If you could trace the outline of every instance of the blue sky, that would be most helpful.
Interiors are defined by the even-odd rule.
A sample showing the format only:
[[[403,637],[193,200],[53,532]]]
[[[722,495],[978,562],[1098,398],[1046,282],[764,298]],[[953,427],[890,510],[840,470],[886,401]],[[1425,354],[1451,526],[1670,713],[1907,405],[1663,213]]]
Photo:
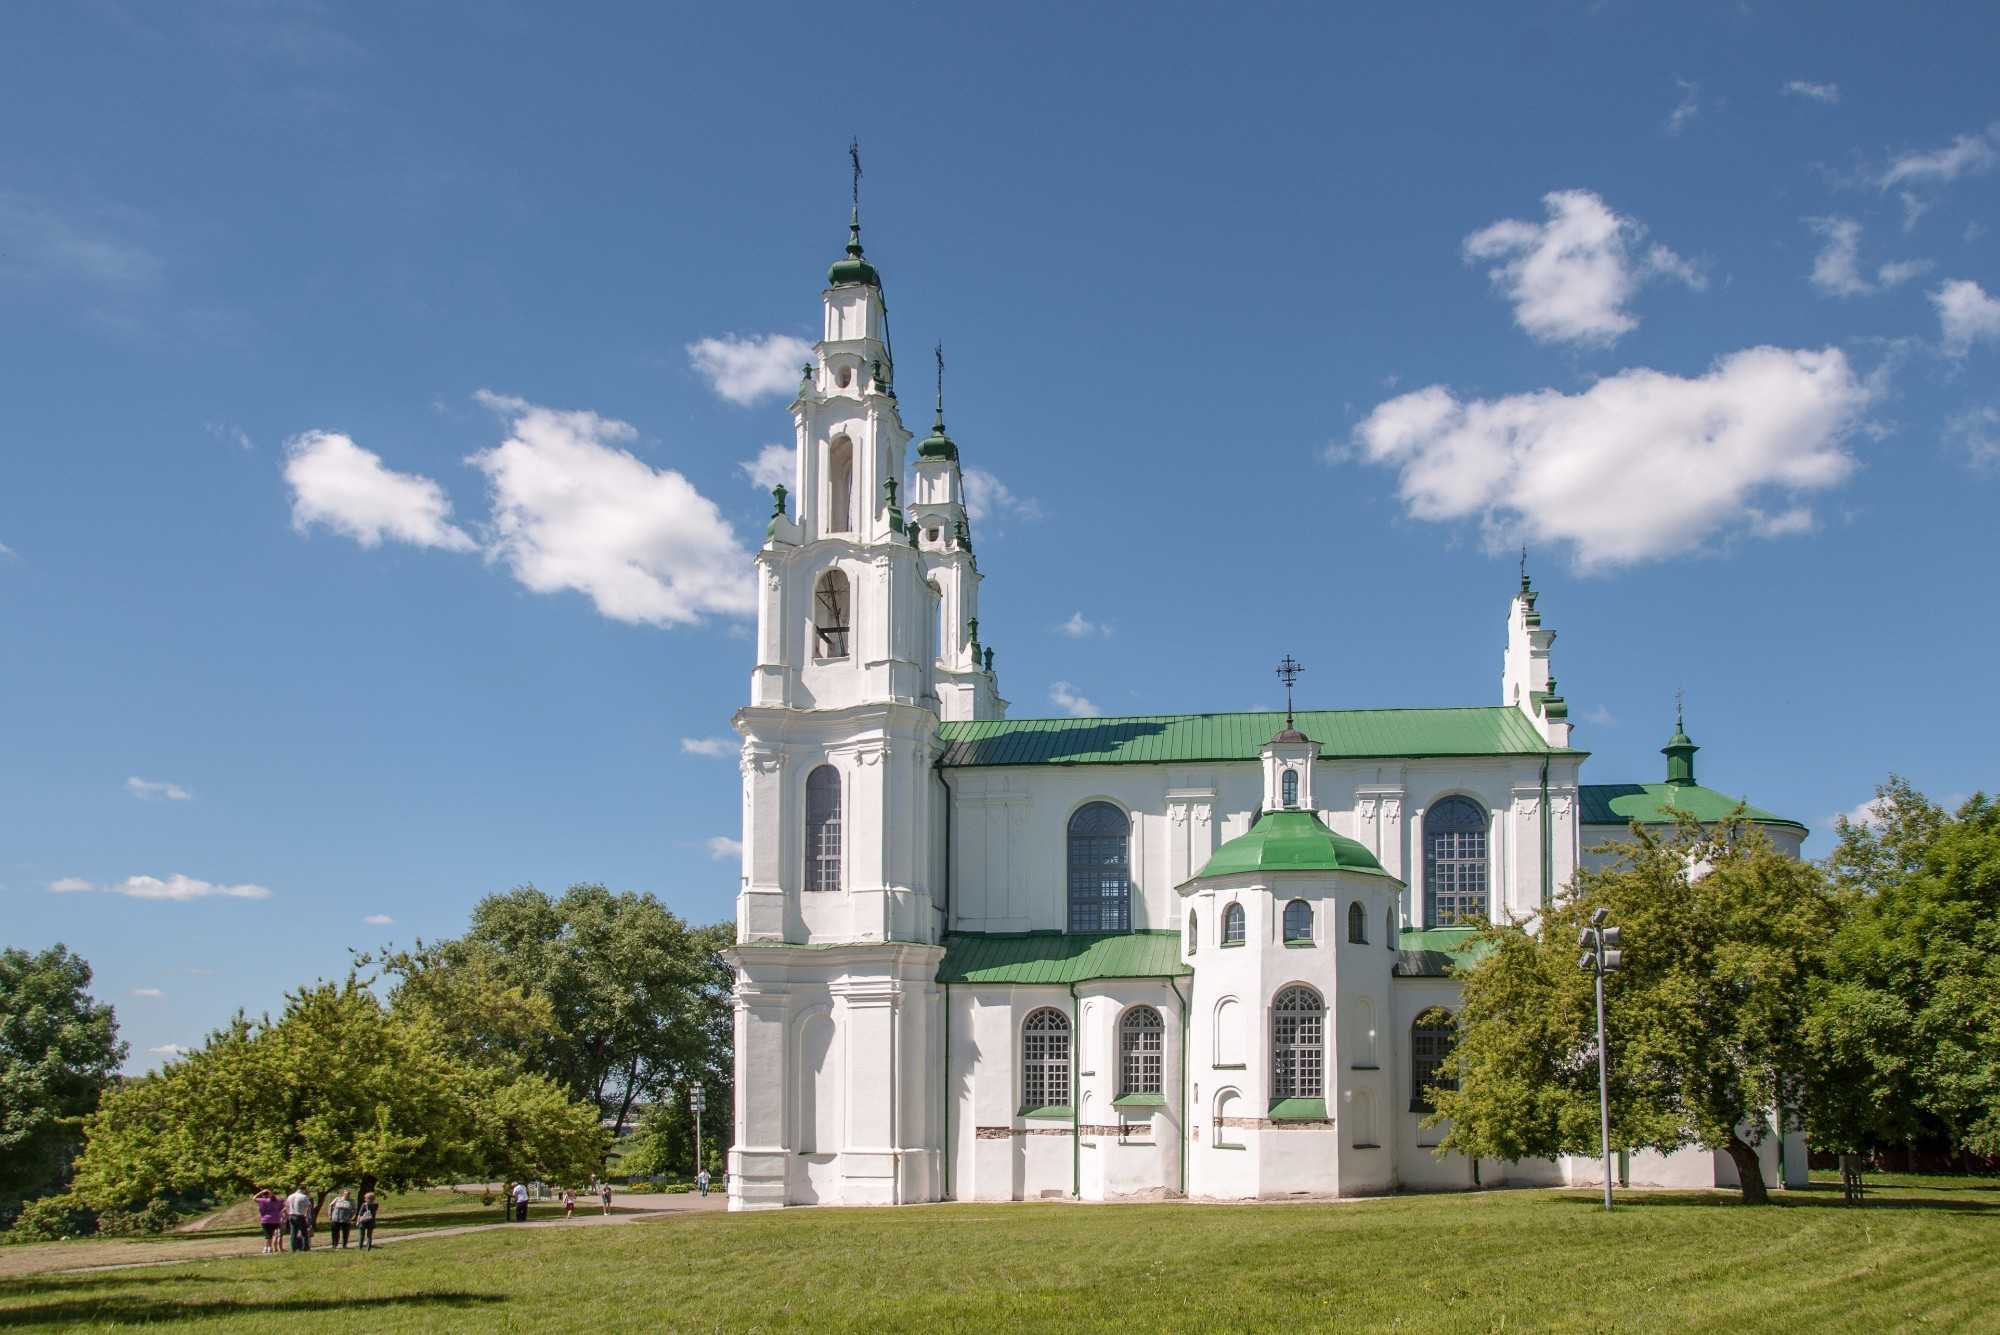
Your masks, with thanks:
[[[1653,779],[1681,687],[1704,780],[1824,830],[1894,769],[1940,797],[1991,786],[1994,506],[2000,495],[1999,105],[1990,92],[1995,18],[1981,6],[1931,7],[1918,22],[1859,7],[1558,5],[1336,15],[1284,8],[761,7],[125,5],[17,8],[0,49],[13,133],[0,143],[0,746],[0,895],[7,945],[69,944],[93,962],[143,1069],[228,1016],[345,966],[348,948],[457,933],[478,896],[525,882],[646,889],[697,921],[731,914],[739,795],[733,756],[704,755],[746,692],[743,556],[769,510],[753,464],[789,431],[783,389],[845,231],[848,135],[863,141],[865,241],[885,280],[911,418],[923,417],[931,341],[949,346],[949,423],[981,488],[985,630],[1015,715],[1268,707],[1281,653],[1306,662],[1301,699],[1319,708],[1495,702],[1516,545],[1527,541],[1590,780]]]

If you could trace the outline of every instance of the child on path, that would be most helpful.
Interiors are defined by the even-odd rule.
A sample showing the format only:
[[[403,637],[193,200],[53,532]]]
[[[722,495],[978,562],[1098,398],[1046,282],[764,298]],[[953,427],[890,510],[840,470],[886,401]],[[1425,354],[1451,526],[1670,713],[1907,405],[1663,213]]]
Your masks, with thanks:
[[[574,1189],[565,1189],[563,1193],[564,1219],[570,1219],[574,1217],[576,1202],[576,1193]]]
[[[281,1233],[284,1217],[284,1204],[271,1189],[265,1188],[257,1192],[254,1198],[264,1238],[263,1254],[272,1254],[281,1248]]]
[[[359,1248],[373,1250],[373,1235],[379,1212],[378,1202],[373,1191],[364,1193],[357,1216],[360,1232]]]
[[[355,1206],[347,1191],[342,1188],[330,1206],[331,1232],[331,1247],[345,1249],[349,1244]]]
[[[601,1192],[602,1212],[604,1216],[609,1216],[612,1199],[612,1191],[611,1184],[607,1181],[601,1185]]]

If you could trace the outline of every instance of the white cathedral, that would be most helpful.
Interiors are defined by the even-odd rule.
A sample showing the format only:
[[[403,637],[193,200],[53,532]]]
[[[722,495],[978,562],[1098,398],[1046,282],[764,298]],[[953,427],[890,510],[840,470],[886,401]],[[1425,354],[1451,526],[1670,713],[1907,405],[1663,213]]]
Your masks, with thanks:
[[[1738,803],[1694,782],[1694,744],[1677,727],[1661,783],[1587,785],[1528,579],[1509,601],[1497,702],[1437,708],[1010,720],[978,627],[979,582],[958,453],[939,412],[904,489],[911,435],[900,419],[881,281],[862,251],[857,216],[823,293],[823,334],[791,405],[798,459],[793,514],[783,487],[756,563],[758,616],[750,701],[733,719],[743,739],[743,870],[733,950],[735,1074],[729,1208],[963,1200],[1332,1197],[1425,1188],[1602,1182],[1596,1159],[1502,1163],[1436,1154],[1426,1091],[1447,1067],[1458,988],[1449,971],[1469,920],[1533,916],[1569,883],[1587,849],[1683,811],[1717,821]],[[1633,1185],[1735,1185],[1727,1154],[1622,1155],[1617,1172]],[[1805,1147],[1796,1134],[1763,1142],[1766,1180],[1804,1183]],[[1796,855],[1805,827],[1751,808],[1774,842]]]

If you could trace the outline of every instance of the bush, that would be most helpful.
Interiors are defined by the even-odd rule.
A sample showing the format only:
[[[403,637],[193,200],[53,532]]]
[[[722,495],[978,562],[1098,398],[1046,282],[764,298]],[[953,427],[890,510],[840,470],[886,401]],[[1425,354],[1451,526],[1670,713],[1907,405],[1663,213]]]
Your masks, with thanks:
[[[107,1211],[98,1216],[97,1233],[104,1236],[133,1236],[165,1233],[178,1221],[178,1213],[169,1201],[156,1198],[142,1207]]]
[[[5,1236],[11,1242],[57,1241],[72,1237],[84,1236],[96,1231],[98,1214],[75,1195],[63,1194],[39,1199],[26,1204]]]

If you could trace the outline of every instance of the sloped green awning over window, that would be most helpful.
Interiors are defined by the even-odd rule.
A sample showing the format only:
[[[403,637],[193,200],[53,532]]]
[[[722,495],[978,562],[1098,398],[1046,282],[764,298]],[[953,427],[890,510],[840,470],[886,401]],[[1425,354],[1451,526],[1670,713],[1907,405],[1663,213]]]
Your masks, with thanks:
[[[1013,934],[951,933],[945,939],[946,953],[935,980],[953,984],[1048,984],[1064,986],[1095,979],[1138,977],[1187,976],[1193,971],[1179,960],[1180,934],[1172,931],[1141,931],[1125,933],[1077,933],[1037,932]]]

